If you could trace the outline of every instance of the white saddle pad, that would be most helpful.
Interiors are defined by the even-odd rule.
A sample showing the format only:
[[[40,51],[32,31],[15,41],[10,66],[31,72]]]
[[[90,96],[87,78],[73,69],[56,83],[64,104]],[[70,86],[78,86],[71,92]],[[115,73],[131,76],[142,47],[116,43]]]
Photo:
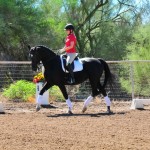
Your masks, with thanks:
[[[73,72],[76,72],[84,70],[83,69],[83,64],[80,59],[78,60],[74,60],[74,68]],[[67,69],[66,71],[65,69],[63,61],[63,55],[60,55],[61,63],[63,71],[68,73]]]

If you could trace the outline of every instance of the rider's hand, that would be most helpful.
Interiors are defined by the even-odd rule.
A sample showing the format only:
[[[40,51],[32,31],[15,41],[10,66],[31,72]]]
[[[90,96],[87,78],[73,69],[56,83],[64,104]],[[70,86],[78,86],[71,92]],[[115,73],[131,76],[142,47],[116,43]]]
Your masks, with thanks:
[[[65,51],[64,47],[63,49],[60,49],[59,52],[60,53],[66,52]]]

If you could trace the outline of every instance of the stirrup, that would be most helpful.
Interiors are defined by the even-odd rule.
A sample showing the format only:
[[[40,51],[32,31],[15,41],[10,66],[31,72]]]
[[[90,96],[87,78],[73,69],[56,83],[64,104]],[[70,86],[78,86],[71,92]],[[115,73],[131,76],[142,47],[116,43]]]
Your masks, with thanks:
[[[71,82],[74,83],[75,83],[75,79],[73,78],[71,78]]]
[[[75,83],[75,79],[71,78],[71,79],[68,80],[70,81],[66,81],[70,84],[71,84]]]

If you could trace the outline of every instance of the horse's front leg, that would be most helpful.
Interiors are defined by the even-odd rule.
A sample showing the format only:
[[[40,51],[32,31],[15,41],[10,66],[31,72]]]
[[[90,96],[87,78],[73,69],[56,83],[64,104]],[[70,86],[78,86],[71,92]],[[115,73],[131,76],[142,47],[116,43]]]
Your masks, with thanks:
[[[66,100],[66,101],[68,108],[68,114],[73,114],[72,111],[72,104],[70,98],[68,96],[66,88],[64,85],[59,85],[59,87],[63,95]]]
[[[41,107],[42,100],[44,92],[46,92],[52,85],[49,83],[47,81],[41,90],[37,98],[36,111],[39,111]]]

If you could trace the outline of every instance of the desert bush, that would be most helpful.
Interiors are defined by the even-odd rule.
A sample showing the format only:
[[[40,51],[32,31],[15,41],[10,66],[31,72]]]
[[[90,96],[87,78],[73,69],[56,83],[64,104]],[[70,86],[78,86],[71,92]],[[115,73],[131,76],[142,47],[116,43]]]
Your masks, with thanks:
[[[6,88],[4,88],[3,95],[11,100],[15,99],[19,99],[21,101],[27,101],[29,97],[33,96],[34,94],[35,96],[36,89],[35,84],[31,82],[24,80],[20,80],[18,81],[14,82],[16,83],[9,84],[11,85]]]
[[[11,100],[15,100],[15,99],[26,102],[32,97],[32,98],[35,97],[36,91],[36,85],[35,83],[24,80],[21,80],[17,81],[11,84],[6,88],[5,87],[2,95],[10,99]],[[53,87],[49,89],[50,97],[49,96],[50,101],[63,101],[65,100],[58,86],[53,86]]]

